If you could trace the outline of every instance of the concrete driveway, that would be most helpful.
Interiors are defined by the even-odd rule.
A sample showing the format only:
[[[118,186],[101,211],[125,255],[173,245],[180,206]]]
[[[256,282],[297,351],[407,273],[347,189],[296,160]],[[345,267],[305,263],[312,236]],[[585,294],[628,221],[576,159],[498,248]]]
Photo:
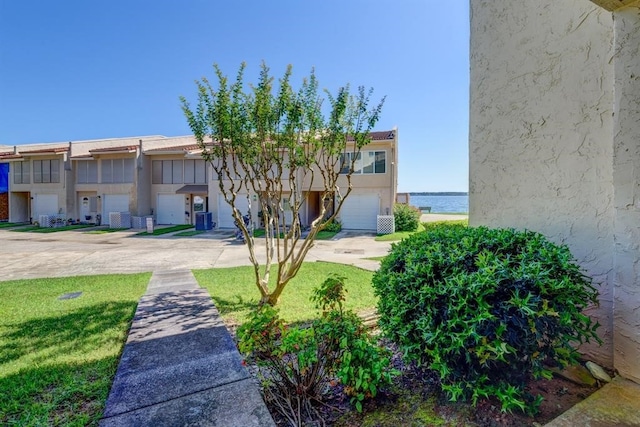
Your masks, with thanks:
[[[113,273],[149,272],[154,270],[195,269],[249,265],[248,251],[245,245],[234,241],[227,233],[213,232],[191,237],[149,236],[135,236],[135,232],[125,231],[101,234],[87,234],[84,229],[46,234],[0,230],[0,280],[46,277],[57,277]],[[365,258],[385,256],[391,247],[389,242],[375,242],[373,234],[342,232],[332,241],[317,241],[307,256],[306,261],[328,261],[354,265],[371,270],[377,269],[379,263]],[[261,239],[257,239],[259,247],[264,244]],[[258,249],[256,253],[262,256],[264,251]]]

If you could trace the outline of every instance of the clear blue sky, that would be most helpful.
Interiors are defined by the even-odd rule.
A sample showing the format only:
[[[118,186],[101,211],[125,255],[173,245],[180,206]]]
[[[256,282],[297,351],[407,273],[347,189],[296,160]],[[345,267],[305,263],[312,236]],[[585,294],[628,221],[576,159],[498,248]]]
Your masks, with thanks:
[[[204,76],[213,77],[212,63],[218,63],[226,74],[235,75],[241,61],[247,62],[246,80],[255,81],[262,59],[278,77],[289,63],[293,65],[293,82],[299,82],[314,66],[321,87],[333,91],[347,83],[375,88],[374,98],[387,97],[378,130],[399,129],[399,191],[468,191],[468,72],[469,16],[468,1],[402,0],[227,0],[156,0],[64,1],[0,0],[0,145],[7,145],[149,135],[177,136],[191,133],[180,110],[179,95],[195,99],[195,80]]]

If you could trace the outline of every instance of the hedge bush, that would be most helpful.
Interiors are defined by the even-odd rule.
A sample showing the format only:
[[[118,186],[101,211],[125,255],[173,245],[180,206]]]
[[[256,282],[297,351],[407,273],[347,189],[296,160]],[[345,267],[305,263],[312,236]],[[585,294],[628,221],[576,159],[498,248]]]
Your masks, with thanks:
[[[413,206],[406,204],[396,204],[394,207],[395,232],[412,231],[416,231],[419,227],[421,215],[421,211]]]
[[[331,232],[335,232],[336,233],[341,231],[342,230],[342,226],[340,221],[336,220],[329,220],[331,221],[327,221],[322,225],[324,226],[323,231]]]
[[[462,225],[443,224],[412,236],[393,246],[373,279],[375,292],[379,298],[378,310],[381,316],[379,323],[386,335],[396,342],[409,358],[438,372],[444,389],[453,400],[469,399],[475,404],[479,398],[494,396],[500,400],[503,410],[521,409],[534,413],[542,398],[528,395],[523,387],[531,378],[550,377],[549,364],[563,366],[577,362],[579,356],[573,346],[592,339],[601,342],[594,331],[599,325],[581,312],[589,305],[597,303],[597,292],[575,262],[567,247],[554,244],[539,233],[509,229],[468,228]]]

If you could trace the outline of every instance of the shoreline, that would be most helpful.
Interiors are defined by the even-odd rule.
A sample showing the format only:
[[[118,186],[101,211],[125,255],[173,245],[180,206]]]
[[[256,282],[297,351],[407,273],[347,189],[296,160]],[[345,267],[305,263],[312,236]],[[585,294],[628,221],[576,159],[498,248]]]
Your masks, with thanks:
[[[429,222],[448,221],[463,220],[468,219],[468,214],[447,214],[431,213],[426,214],[422,214],[420,218],[421,222]]]

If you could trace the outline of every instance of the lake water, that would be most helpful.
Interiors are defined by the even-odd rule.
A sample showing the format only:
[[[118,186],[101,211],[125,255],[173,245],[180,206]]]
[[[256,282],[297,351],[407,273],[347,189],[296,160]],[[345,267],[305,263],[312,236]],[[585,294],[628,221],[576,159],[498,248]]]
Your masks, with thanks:
[[[431,206],[431,213],[468,213],[469,209],[469,203],[468,196],[433,196],[411,195],[410,198],[410,204],[416,207],[422,207]]]

